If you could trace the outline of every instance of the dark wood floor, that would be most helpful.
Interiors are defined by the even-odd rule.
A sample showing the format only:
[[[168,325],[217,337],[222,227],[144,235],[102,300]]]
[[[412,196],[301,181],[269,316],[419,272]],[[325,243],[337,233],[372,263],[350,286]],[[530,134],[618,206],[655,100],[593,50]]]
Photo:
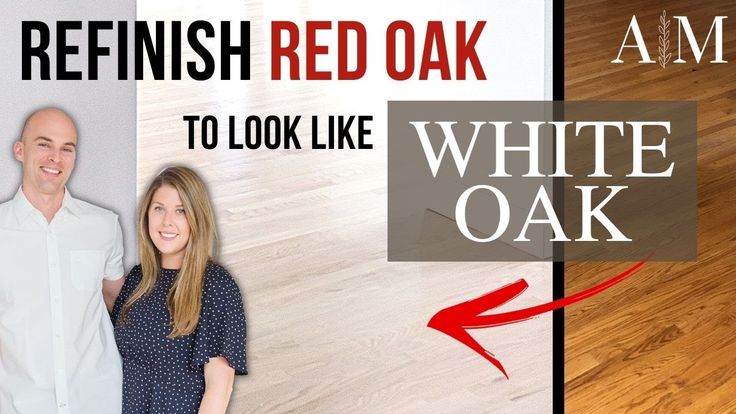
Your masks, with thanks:
[[[736,228],[736,1],[599,1],[565,0],[565,92],[567,100],[694,100],[698,102],[698,261],[688,263],[650,263],[638,274],[613,289],[566,310],[566,413],[736,413]],[[687,15],[698,39],[702,43],[715,15],[729,16],[724,25],[724,54],[727,64],[708,64],[713,57],[712,38],[700,64],[695,64],[688,48],[689,63],[662,68],[657,64],[644,65],[634,63],[638,56],[634,49],[628,49],[622,57],[626,64],[612,65],[632,15],[636,14],[652,58],[657,60],[658,20],[664,9],[670,15]],[[571,293],[596,284],[628,265],[607,263],[567,263],[566,268],[566,292]],[[673,20],[670,36],[672,59],[676,59],[677,29]]]

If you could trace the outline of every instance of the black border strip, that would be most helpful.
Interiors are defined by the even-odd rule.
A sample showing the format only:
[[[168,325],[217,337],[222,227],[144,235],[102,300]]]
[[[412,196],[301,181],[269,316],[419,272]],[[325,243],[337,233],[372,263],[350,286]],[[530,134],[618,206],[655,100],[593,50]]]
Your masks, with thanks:
[[[564,307],[553,311],[552,317],[553,321],[552,378],[552,414],[565,414],[565,369],[564,346],[565,332]],[[552,68],[553,88],[552,93],[554,101],[564,101],[564,95],[564,0],[552,0]],[[565,292],[564,269],[565,271],[563,244],[558,242],[553,244],[553,256],[554,260],[552,269],[553,299],[558,299],[564,297]],[[560,212],[564,211],[564,178],[553,178],[553,201],[555,210]],[[561,114],[554,113],[555,118]]]

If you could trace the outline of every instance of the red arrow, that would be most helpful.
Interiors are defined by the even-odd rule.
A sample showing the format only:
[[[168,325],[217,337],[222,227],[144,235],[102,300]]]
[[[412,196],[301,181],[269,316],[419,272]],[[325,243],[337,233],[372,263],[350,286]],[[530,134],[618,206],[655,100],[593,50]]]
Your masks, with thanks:
[[[514,299],[529,287],[527,282],[523,279],[497,289],[477,298],[440,310],[430,320],[427,326],[444,333],[464,344],[485,358],[501,371],[508,380],[508,375],[500,361],[489,351],[484,348],[470,336],[467,330],[485,328],[520,322],[541,314],[572,304],[597,294],[622,281],[634,273],[644,265],[651,255],[625,271],[600,284],[575,294],[543,304],[523,309],[496,314],[480,315],[486,311],[496,308]]]

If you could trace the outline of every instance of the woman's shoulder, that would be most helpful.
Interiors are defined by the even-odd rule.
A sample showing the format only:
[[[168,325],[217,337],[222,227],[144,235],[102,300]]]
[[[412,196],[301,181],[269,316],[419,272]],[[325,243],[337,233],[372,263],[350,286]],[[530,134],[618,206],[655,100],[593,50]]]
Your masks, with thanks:
[[[211,295],[216,295],[226,293],[232,293],[237,292],[238,296],[240,293],[237,283],[231,274],[220,264],[213,262],[209,262],[205,270],[205,276],[204,285],[205,293]]]
[[[122,290],[124,291],[128,288],[133,288],[138,285],[142,277],[141,265],[139,263],[133,267],[125,274],[125,278]]]
[[[209,263],[205,271],[205,276],[202,300],[203,314],[220,315],[243,312],[243,299],[239,288],[235,280],[225,268],[218,264],[214,263]]]
[[[135,266],[126,274],[124,282],[120,292],[116,299],[111,317],[114,324],[116,322],[123,305],[129,298],[140,283],[142,276],[141,265],[139,264]]]
[[[142,269],[141,264],[137,264],[132,268],[126,276],[126,283],[129,279],[132,282],[136,282],[140,280],[142,276]]]
[[[205,269],[205,273],[207,278],[232,278],[231,274],[220,264],[209,260]]]

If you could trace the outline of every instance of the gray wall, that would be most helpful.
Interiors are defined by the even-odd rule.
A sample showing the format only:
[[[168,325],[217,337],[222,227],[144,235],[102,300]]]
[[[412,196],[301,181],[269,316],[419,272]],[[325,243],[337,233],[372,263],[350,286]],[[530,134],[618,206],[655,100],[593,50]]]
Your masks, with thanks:
[[[75,119],[79,132],[78,155],[76,167],[68,184],[69,189],[74,196],[115,211],[120,217],[125,239],[125,262],[127,271],[138,258],[135,247],[136,165],[136,86],[134,80],[117,81],[117,61],[112,57],[100,57],[99,80],[93,81],[21,80],[21,22],[25,20],[38,20],[46,22],[51,30],[50,50],[52,79],[55,79],[55,21],[60,20],[83,20],[83,30],[69,32],[68,43],[80,45],[80,55],[69,57],[67,67],[71,70],[82,70],[86,80],[87,42],[86,20],[135,20],[136,4],[134,0],[120,1],[100,1],[84,0],[64,1],[46,0],[4,4],[0,16],[0,48],[3,54],[0,65],[2,71],[0,109],[3,121],[0,134],[0,201],[13,197],[21,182],[21,164],[12,157],[12,144],[19,136],[24,118],[37,107],[58,106],[65,110]],[[116,31],[101,32],[100,45],[111,45],[111,55],[116,56]],[[132,53],[128,53],[129,59],[129,79],[132,75]],[[34,61],[35,74],[39,65]]]

